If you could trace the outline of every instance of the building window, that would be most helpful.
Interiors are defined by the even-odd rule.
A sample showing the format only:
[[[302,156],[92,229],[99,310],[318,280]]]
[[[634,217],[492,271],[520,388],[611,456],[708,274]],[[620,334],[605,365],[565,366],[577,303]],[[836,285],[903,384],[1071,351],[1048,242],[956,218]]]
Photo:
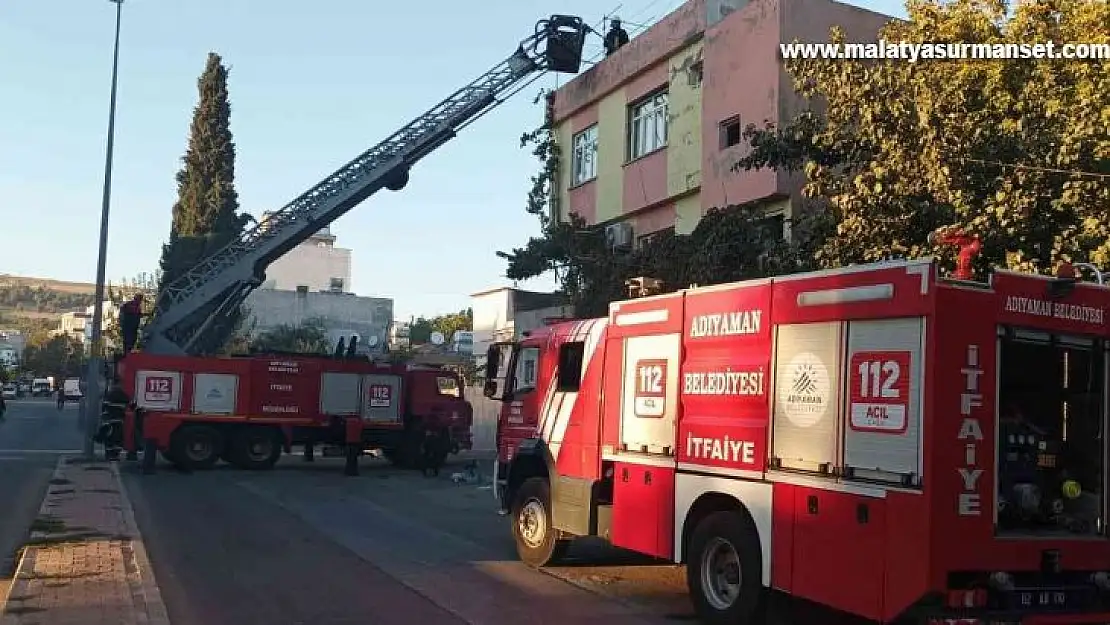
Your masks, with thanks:
[[[598,128],[596,124],[574,135],[572,142],[573,146],[572,177],[572,186],[580,185],[596,178],[597,172]]]
[[[334,292],[342,292],[344,288],[344,282],[343,278],[334,277],[330,279],[330,290]]]
[[[672,226],[646,234],[638,236],[636,240],[636,244],[637,248],[642,248],[653,243],[658,239],[669,234],[672,235],[675,233],[675,227]]]
[[[720,135],[720,149],[726,149],[737,145],[741,142],[742,134],[739,116],[735,116],[720,123],[719,127]]]
[[[785,238],[785,233],[786,219],[783,213],[770,214],[757,221],[757,225],[761,229],[764,240],[771,241],[777,241]]]
[[[667,146],[668,107],[668,93],[664,91],[650,96],[631,107],[631,113],[629,127],[629,153],[630,161]]]

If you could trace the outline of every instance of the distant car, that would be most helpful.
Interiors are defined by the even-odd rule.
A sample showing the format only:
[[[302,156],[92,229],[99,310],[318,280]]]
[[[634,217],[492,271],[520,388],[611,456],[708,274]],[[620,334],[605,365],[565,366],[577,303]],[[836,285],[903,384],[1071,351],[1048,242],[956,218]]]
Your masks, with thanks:
[[[5,399],[15,399],[18,397],[18,393],[17,386],[13,384],[4,385],[0,394]]]

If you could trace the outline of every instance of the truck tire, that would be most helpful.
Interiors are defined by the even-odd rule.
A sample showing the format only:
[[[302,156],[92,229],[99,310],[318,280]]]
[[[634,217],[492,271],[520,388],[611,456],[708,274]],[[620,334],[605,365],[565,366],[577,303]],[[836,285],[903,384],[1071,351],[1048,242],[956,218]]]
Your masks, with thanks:
[[[261,427],[247,427],[236,432],[231,440],[227,455],[230,463],[239,468],[247,470],[267,470],[273,468],[282,453],[282,445],[275,431],[269,428]]]
[[[555,563],[565,555],[570,541],[562,539],[561,533],[552,526],[552,515],[549,483],[545,478],[528,478],[519,488],[514,498],[511,510],[512,530],[518,554],[522,562],[534,568],[539,568]]]
[[[710,514],[696,526],[690,540],[687,556],[687,581],[691,599],[702,622],[708,625],[743,625],[756,622],[764,603],[764,589],[762,583],[762,552],[757,530],[748,516],[740,512],[724,511]]]
[[[202,425],[187,425],[180,428],[171,438],[168,456],[177,461],[173,463],[188,470],[198,470],[209,469],[217,463],[223,450],[224,444],[223,438],[219,430],[210,426]]]

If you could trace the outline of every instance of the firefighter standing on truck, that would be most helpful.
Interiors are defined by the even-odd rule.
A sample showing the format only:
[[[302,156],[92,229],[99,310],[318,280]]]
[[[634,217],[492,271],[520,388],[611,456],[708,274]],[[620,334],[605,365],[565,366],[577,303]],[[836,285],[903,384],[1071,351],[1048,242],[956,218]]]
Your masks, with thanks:
[[[143,294],[139,293],[122,306],[120,316],[120,323],[124,355],[129,354],[134,348],[137,342],[140,322],[142,315]]]

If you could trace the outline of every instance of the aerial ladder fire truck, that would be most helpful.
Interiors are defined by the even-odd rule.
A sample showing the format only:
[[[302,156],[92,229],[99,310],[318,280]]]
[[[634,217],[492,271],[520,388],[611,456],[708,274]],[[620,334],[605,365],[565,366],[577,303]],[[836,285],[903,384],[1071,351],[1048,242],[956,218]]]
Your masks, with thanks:
[[[143,332],[142,350],[125,356],[114,370],[134,409],[127,412],[122,435],[124,445],[133,459],[142,440],[145,468],[152,472],[156,453],[184,468],[205,468],[222,459],[243,468],[266,469],[294,445],[305,445],[305,460],[311,460],[314,444],[345,444],[348,473],[357,473],[357,458],[368,446],[411,459],[427,431],[444,431],[449,449],[469,448],[472,413],[459,374],[433,367],[379,363],[365,358],[323,358],[275,354],[242,358],[198,357],[199,344],[206,331],[241,305],[252,291],[262,284],[268,265],[381,189],[398,191],[407,185],[411,168],[480,117],[534,81],[543,71],[576,73],[580,68],[585,37],[590,28],[577,16],[554,15],[537,23],[534,32],[521,42],[513,54],[329,176],[165,287],[158,297],[153,317]]]
[[[935,259],[900,260],[655,294],[642,289],[659,281],[639,279],[632,299],[611,303],[607,318],[552,322],[520,340],[491,345],[486,396],[503,401],[498,433],[497,489],[522,561],[539,568],[559,561],[576,537],[599,536],[619,547],[686,565],[689,592],[701,620],[709,625],[875,623],[938,625],[1104,625],[1110,622],[1110,441],[1110,291],[1094,267],[1095,282],[1078,280],[1079,265],[1062,265],[1054,277],[995,270],[985,281],[972,275],[979,239],[948,231],[935,242],[960,246],[956,273],[944,277]]]

